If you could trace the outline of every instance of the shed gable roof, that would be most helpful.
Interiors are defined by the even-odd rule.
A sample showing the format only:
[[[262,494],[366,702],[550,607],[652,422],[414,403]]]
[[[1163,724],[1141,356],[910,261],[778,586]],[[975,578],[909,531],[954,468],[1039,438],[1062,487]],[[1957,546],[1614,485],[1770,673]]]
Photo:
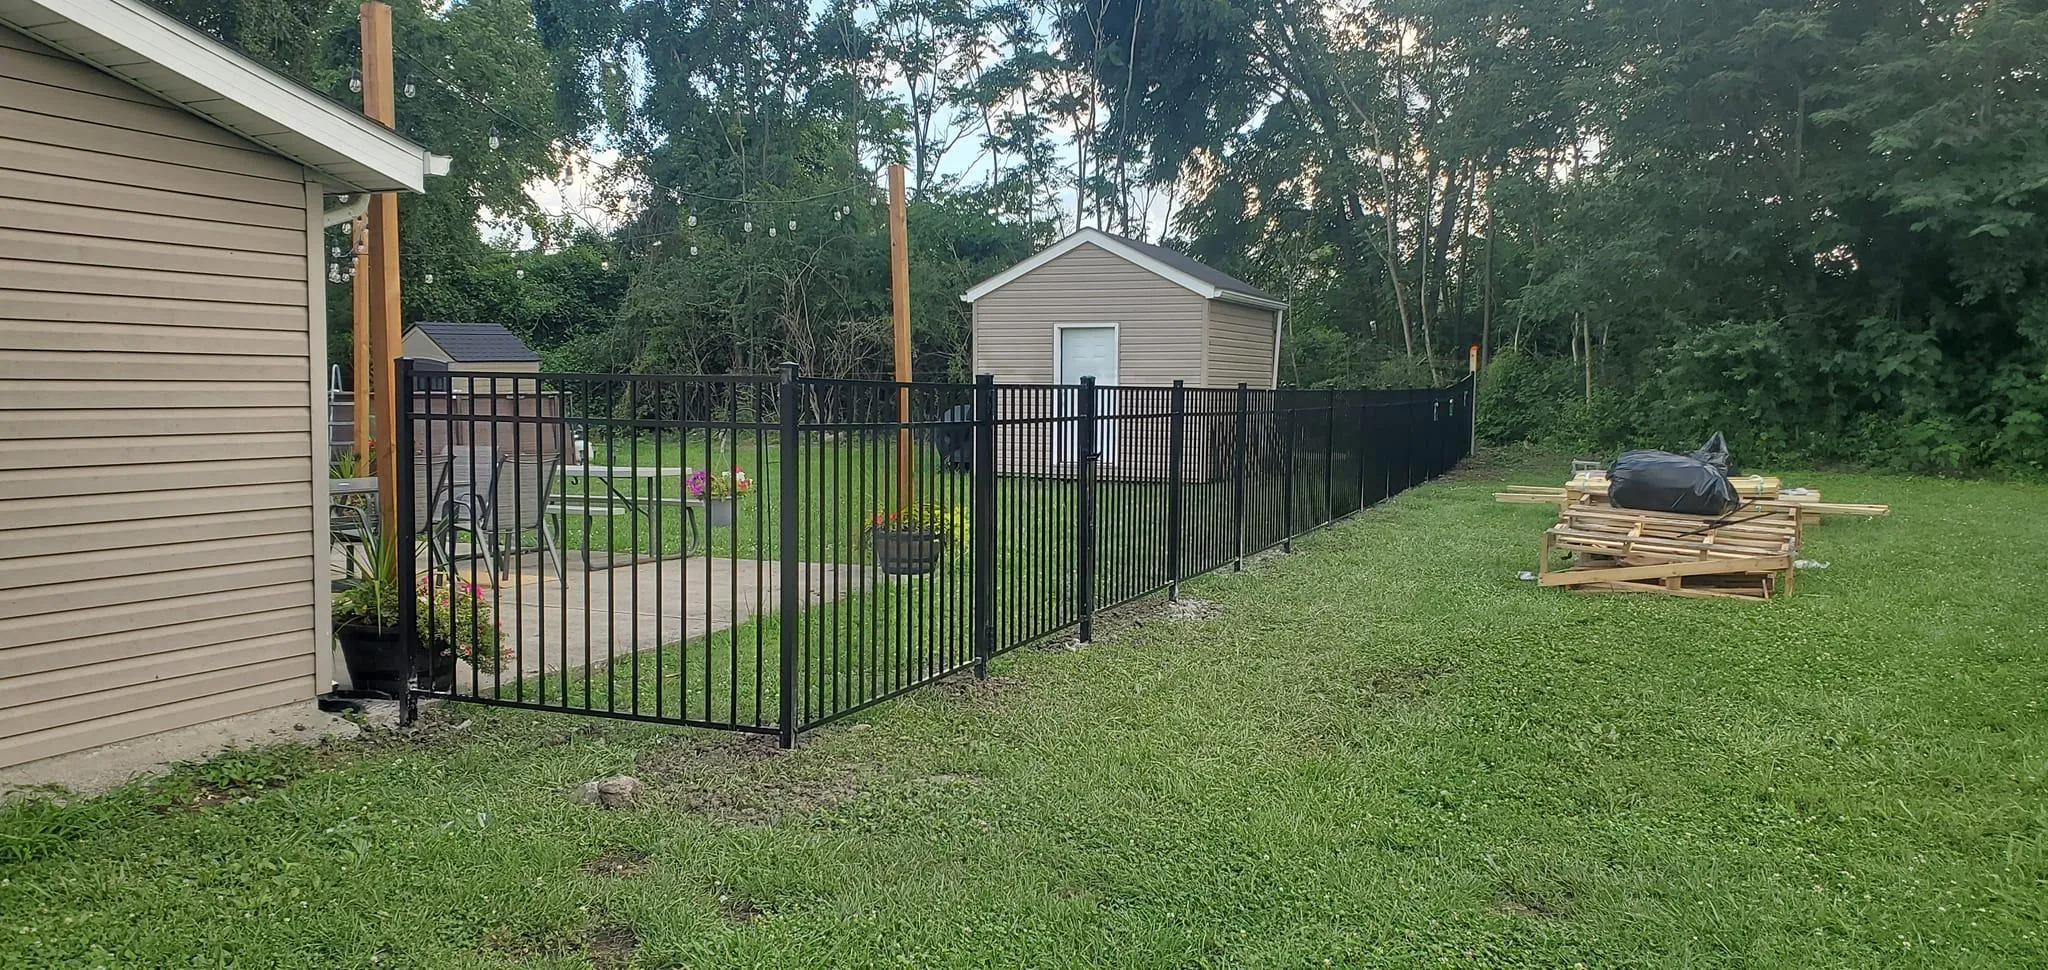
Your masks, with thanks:
[[[972,303],[1083,245],[1094,245],[1206,298],[1271,309],[1285,309],[1285,301],[1246,282],[1169,248],[1126,238],[1092,228],[1083,228],[998,275],[972,287],[962,295],[961,300]]]
[[[415,323],[412,328],[425,334],[453,361],[466,363],[514,361],[527,362],[540,360],[540,356],[517,336],[501,325],[493,323],[473,323],[434,321]]]
[[[216,39],[141,0],[0,0],[0,23],[320,173],[323,179],[343,191],[423,191],[425,177],[445,171],[445,161],[386,127],[282,75]]]

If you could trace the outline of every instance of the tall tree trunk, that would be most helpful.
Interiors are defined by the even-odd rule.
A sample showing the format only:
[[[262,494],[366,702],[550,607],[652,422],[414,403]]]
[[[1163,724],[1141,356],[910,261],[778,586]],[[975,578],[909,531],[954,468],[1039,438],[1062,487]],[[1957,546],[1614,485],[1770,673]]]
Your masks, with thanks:
[[[1483,299],[1480,347],[1480,364],[1483,369],[1490,359],[1491,349],[1490,343],[1494,293],[1494,214],[1493,203],[1489,197],[1486,203]]]

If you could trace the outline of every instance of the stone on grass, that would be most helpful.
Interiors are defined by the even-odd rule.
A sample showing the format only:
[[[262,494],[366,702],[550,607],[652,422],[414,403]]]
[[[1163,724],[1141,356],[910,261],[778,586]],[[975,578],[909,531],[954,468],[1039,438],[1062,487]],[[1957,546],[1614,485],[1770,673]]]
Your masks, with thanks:
[[[595,804],[607,808],[629,807],[637,803],[643,783],[630,775],[615,775],[586,782],[578,791],[578,800],[587,804]]]

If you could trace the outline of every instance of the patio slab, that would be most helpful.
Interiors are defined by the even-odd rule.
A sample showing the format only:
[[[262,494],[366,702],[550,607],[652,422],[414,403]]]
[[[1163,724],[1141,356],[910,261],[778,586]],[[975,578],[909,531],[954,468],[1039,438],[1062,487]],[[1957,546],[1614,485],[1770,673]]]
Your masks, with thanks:
[[[585,572],[571,565],[565,584],[550,570],[525,566],[519,578],[508,577],[495,587],[495,607],[509,642],[516,642],[517,671],[528,674],[626,658],[634,653],[740,626],[764,610],[773,613],[780,604],[781,568],[776,561],[696,557],[644,561]],[[803,563],[798,586],[807,606],[835,600],[872,582],[871,569],[843,564]],[[486,572],[482,586],[492,595]]]

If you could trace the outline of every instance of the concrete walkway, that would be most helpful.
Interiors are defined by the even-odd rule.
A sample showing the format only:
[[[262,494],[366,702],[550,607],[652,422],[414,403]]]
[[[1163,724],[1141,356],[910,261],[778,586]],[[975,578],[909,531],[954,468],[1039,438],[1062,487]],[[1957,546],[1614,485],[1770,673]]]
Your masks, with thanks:
[[[564,586],[551,571],[528,561],[517,578],[507,576],[496,589],[496,606],[508,647],[516,640],[520,673],[582,667],[587,644],[592,664],[738,626],[764,611],[774,613],[780,607],[781,571],[777,561],[696,557],[645,561],[585,572],[572,563]],[[801,567],[800,591],[807,607],[836,599],[871,582],[870,569],[850,565],[807,563]],[[492,595],[486,580],[484,596]]]

